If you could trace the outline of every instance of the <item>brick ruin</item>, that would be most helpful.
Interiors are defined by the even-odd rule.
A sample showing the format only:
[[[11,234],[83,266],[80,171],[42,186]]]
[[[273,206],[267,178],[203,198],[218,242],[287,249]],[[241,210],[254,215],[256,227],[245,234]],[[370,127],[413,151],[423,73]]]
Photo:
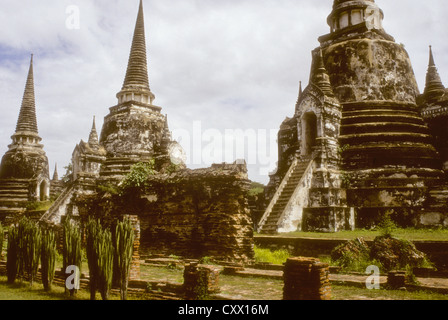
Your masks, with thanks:
[[[270,202],[259,224],[258,230],[263,233],[271,233],[297,231],[322,231],[331,232],[374,226],[387,214],[400,226],[448,226],[447,206],[448,202],[448,191],[446,181],[447,133],[446,129],[447,91],[440,80],[431,50],[425,92],[420,95],[410,59],[403,46],[397,43],[382,27],[383,11],[371,0],[335,0],[332,11],[327,20],[330,27],[330,33],[319,38],[320,46],[312,51],[313,62],[308,86],[300,92],[293,117],[283,121],[278,134],[279,148],[279,159],[277,171],[272,174],[265,192]]]
[[[105,220],[130,213],[139,218],[141,239],[139,251],[140,255],[149,256],[156,254],[174,255],[189,259],[199,259],[206,257],[225,262],[249,262],[253,260],[253,229],[250,211],[247,207],[247,194],[250,183],[247,177],[246,164],[228,164],[214,165],[210,168],[193,170],[184,169],[168,174],[158,173],[149,177],[141,187],[132,187],[122,193],[116,194],[105,191],[90,195],[80,196],[75,200],[82,220],[94,215]]]

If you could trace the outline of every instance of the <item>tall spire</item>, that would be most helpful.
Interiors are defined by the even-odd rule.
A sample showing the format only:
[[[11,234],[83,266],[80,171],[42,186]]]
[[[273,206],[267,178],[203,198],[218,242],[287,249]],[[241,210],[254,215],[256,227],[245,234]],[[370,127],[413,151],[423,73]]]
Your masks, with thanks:
[[[31,132],[36,134],[38,133],[36,112],[35,101],[34,83],[33,64],[33,55],[31,55],[30,65],[27,79],[24,93],[21,107],[16,127],[16,132]]]
[[[134,33],[127,71],[123,86],[123,89],[129,88],[140,87],[145,89],[150,90],[149,85],[147,62],[145,31],[144,19],[143,6],[142,0],[140,0],[139,10]]]
[[[143,1],[141,0],[140,1],[139,9],[135,26],[132,44],[128,62],[127,71],[121,91],[116,95],[119,100],[119,103],[130,101],[135,101],[152,104],[155,97],[153,93],[150,90],[148,72],[147,57],[146,48],[145,29],[143,5]]]
[[[436,66],[432,49],[432,45],[429,48],[429,62],[428,69],[426,77],[426,84],[424,93],[427,99],[429,100],[433,99],[437,99],[444,94],[445,88],[442,82]]]

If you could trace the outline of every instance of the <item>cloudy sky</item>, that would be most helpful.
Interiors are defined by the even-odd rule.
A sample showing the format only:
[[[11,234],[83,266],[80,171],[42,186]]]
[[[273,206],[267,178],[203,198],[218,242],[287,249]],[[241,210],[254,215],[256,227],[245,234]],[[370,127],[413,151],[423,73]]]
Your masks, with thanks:
[[[300,80],[306,86],[308,82],[312,50],[319,45],[317,38],[329,32],[326,18],[331,10],[333,0],[144,0],[144,5],[151,91],[156,95],[155,104],[163,108],[162,112],[168,114],[170,129],[186,150],[190,168],[205,167],[214,162],[231,161],[244,157],[249,163],[250,178],[267,184],[269,171],[274,170],[277,157],[276,134],[283,119],[293,114]],[[115,95],[121,88],[125,73],[138,7],[138,0],[0,0],[2,5],[0,13],[0,99],[0,154],[4,154],[14,131],[21,103],[31,53],[34,53],[35,86],[39,132],[50,162],[51,175],[56,162],[61,176],[75,146],[82,139],[87,140],[94,114],[99,131],[109,108],[117,104]],[[404,44],[411,58],[419,86],[423,89],[428,60],[428,45],[433,45],[435,58],[444,83],[448,85],[448,42],[446,37],[448,8],[445,0],[376,0],[385,13],[384,29],[400,43]],[[248,137],[244,141],[238,138],[244,135]]]

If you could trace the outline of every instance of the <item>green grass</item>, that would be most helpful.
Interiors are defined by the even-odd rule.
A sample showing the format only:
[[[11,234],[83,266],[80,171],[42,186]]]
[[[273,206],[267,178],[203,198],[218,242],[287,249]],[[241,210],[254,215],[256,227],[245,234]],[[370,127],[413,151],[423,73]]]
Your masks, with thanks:
[[[286,262],[286,261],[291,255],[288,251],[283,249],[272,251],[269,249],[260,248],[256,246],[254,246],[255,261],[259,263],[269,263],[276,264],[280,265]]]
[[[349,240],[355,239],[361,237],[367,240],[372,240],[376,237],[381,235],[381,230],[370,230],[360,229],[353,231],[343,231],[335,233],[302,232],[294,232],[275,235],[276,236],[296,238],[305,238]],[[393,236],[401,239],[417,241],[419,240],[434,241],[448,241],[448,229],[417,229],[413,228],[405,229],[399,228],[393,231]]]
[[[64,293],[64,288],[57,286],[53,286],[51,292],[47,292],[43,289],[43,285],[39,283],[34,283],[32,288],[30,289],[29,283],[25,281],[23,282],[17,281],[13,284],[7,284],[7,278],[3,276],[0,276],[0,300],[67,300],[71,298]],[[88,292],[84,290],[80,290],[77,294],[73,299],[76,300],[87,300],[91,297]]]
[[[231,297],[235,300],[281,300],[283,295],[283,280],[278,280],[250,277],[243,277],[227,275],[220,275],[219,282],[221,290],[221,294]],[[383,289],[379,290],[371,290],[350,286],[332,285],[332,299],[335,300],[448,300],[448,295],[441,294],[424,291],[415,291],[387,290]],[[146,280],[152,280],[167,281],[179,283],[183,283],[183,270],[164,267],[142,266],[142,277]]]

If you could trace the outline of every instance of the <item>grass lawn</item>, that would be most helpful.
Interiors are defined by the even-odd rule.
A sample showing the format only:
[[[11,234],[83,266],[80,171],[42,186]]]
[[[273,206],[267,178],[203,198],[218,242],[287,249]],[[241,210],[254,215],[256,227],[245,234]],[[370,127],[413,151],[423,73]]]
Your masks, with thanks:
[[[220,275],[219,282],[220,280],[221,293],[236,300],[282,300],[283,282],[284,281],[251,277],[242,277],[236,276]],[[421,291],[415,292],[396,290],[371,290],[348,286],[332,285],[332,294],[333,300],[448,300],[448,295],[439,294]],[[142,278],[150,280],[168,281],[178,283],[183,283],[183,270],[163,267],[141,266]]]
[[[31,290],[28,282],[22,282],[18,281],[13,284],[7,284],[7,278],[3,276],[0,276],[0,300],[66,300],[70,298],[65,295],[64,288],[57,286],[53,286],[51,292],[47,292],[43,289],[43,285],[39,283],[34,283]],[[89,292],[83,290],[79,290],[75,299],[76,300],[83,300],[90,298]]]
[[[302,232],[281,233],[283,234],[273,235],[275,236],[297,238],[306,238],[329,239],[345,239],[349,240],[361,237],[367,240],[372,240],[377,236],[381,235],[381,231],[359,229],[361,230],[349,231],[343,231],[335,233]],[[448,229],[416,229],[412,228],[408,229],[404,229],[398,228],[393,232],[393,236],[401,239],[419,241],[417,240],[436,241],[448,241]],[[265,237],[270,235],[261,235]]]

